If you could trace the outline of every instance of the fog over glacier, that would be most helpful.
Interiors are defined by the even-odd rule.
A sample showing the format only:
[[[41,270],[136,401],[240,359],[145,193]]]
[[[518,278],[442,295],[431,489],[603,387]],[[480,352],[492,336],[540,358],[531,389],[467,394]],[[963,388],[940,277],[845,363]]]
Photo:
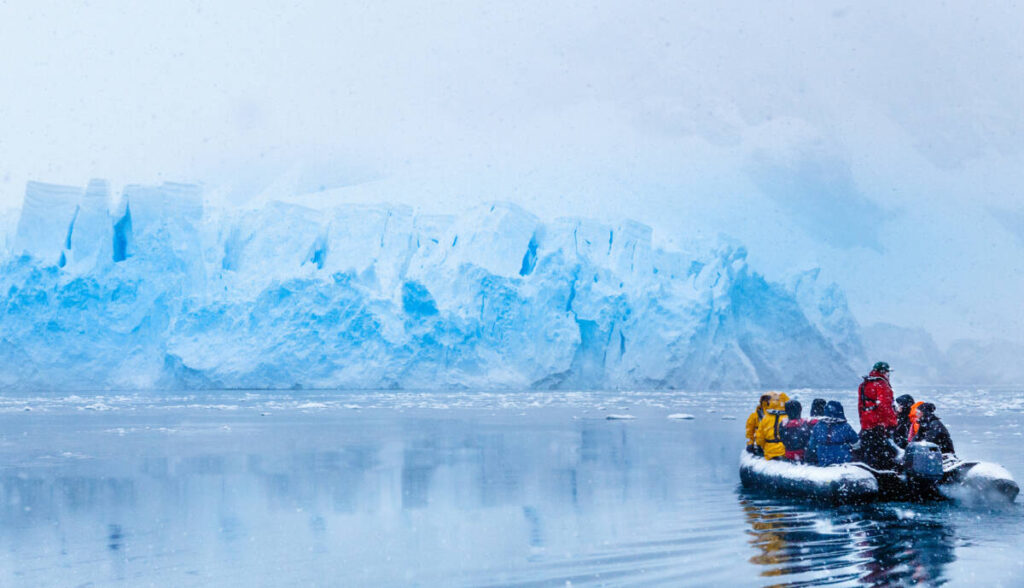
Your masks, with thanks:
[[[912,366],[918,381],[1004,380],[1024,339],[1024,204],[1020,196],[1024,155],[1020,147],[1024,43],[1015,27],[1020,10],[1011,4],[936,7],[926,3],[818,3],[777,8],[746,1],[723,7],[649,1],[638,7],[595,2],[486,5],[445,4],[221,2],[144,6],[115,1],[76,6],[10,1],[0,10],[0,224],[14,275],[51,296],[80,278],[89,300],[96,288],[136,287],[140,307],[92,308],[88,328],[148,328],[165,348],[139,347],[118,360],[127,367],[91,379],[107,382],[187,381],[232,384],[233,378],[276,377],[272,365],[211,365],[214,350],[250,343],[305,360],[302,373],[279,375],[292,383],[376,381],[370,373],[320,374],[300,343],[273,345],[253,323],[237,324],[270,283],[349,275],[343,289],[394,335],[429,338],[436,327],[459,349],[503,349],[495,355],[451,358],[458,382],[485,365],[497,373],[477,376],[512,385],[574,385],[594,376],[592,356],[575,356],[584,332],[609,348],[627,326],[635,333],[621,359],[610,351],[601,368],[616,386],[645,381],[695,385],[713,374],[688,374],[682,349],[666,349],[658,370],[640,361],[639,320],[653,320],[650,348],[696,334],[697,314],[702,295],[723,300],[762,286],[799,306],[802,319],[769,329],[797,341],[815,340],[821,381],[884,356]],[[81,187],[95,176],[111,179],[106,192],[82,200],[75,232],[118,222],[131,200],[135,254],[107,267],[106,236],[72,245],[66,267],[50,254],[22,262],[19,227],[29,216],[44,224],[33,238],[60,245],[71,219],[22,205],[29,180]],[[540,300],[560,310],[548,355],[518,359],[463,320],[474,308],[469,298],[497,285],[508,279],[510,317]],[[614,247],[602,257],[570,248],[566,216],[625,238],[639,225],[657,276],[627,278]],[[416,248],[406,269],[395,252],[370,257],[356,235],[392,235],[370,218],[390,211],[437,249]],[[780,364],[735,347],[745,326],[734,325],[729,345],[707,347],[746,385],[774,383]],[[497,209],[524,228],[471,253],[439,237],[482,225],[477,243],[488,242],[491,202],[514,203]],[[862,326],[838,337],[821,323],[800,283],[816,293],[836,285],[847,301],[824,306]],[[299,255],[259,273],[251,265],[270,229],[291,240],[274,255]],[[413,297],[424,288],[439,311],[405,326],[404,283]],[[581,274],[606,272],[577,296],[579,317],[563,310],[576,264]],[[318,240],[327,243],[324,269],[299,264]],[[517,274],[537,226],[537,265],[529,276]],[[431,348],[385,340],[381,358]],[[711,287],[695,264],[724,270],[729,285]],[[343,235],[332,218],[346,213],[367,227]],[[68,352],[88,363],[105,352],[99,343]],[[47,324],[38,318],[10,327],[24,338]],[[458,273],[457,256],[499,281]],[[273,203],[312,193],[306,212]],[[661,332],[668,315],[687,325],[680,333]],[[146,215],[178,228],[158,237]],[[466,281],[462,299],[447,291],[456,277]],[[587,316],[586,304],[606,306],[608,317]],[[169,182],[198,188],[133,189]],[[313,286],[283,305],[299,308]],[[152,321],[133,323],[151,302]],[[260,229],[272,219],[297,228]],[[159,191],[161,206],[141,203]],[[669,306],[664,316],[643,301]],[[408,382],[435,378],[418,372]]]

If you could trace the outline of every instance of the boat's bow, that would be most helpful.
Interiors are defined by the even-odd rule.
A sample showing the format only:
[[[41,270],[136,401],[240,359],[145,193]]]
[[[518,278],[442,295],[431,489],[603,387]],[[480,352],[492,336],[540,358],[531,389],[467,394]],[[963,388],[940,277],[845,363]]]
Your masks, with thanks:
[[[1020,489],[1010,472],[1000,465],[988,462],[970,462],[951,459],[944,464],[945,475],[940,485],[942,492],[949,497],[957,499],[970,499],[990,501],[1005,500],[1012,503],[1019,493]]]

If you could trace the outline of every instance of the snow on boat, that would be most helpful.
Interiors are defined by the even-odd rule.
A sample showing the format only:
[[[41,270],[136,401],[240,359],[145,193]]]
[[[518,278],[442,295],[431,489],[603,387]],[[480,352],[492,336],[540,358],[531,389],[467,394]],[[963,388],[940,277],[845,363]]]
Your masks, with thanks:
[[[873,474],[853,464],[840,464],[822,467],[779,460],[767,460],[744,451],[740,458],[740,478],[744,487],[774,492],[782,495],[808,497],[818,500],[836,503],[863,502],[875,499],[879,491],[878,482]]]
[[[945,497],[958,500],[978,500],[988,502],[1003,500],[1013,502],[1019,493],[1019,486],[1010,473],[1000,465],[988,462],[966,462],[954,458],[944,463],[944,476],[939,485],[939,490]]]

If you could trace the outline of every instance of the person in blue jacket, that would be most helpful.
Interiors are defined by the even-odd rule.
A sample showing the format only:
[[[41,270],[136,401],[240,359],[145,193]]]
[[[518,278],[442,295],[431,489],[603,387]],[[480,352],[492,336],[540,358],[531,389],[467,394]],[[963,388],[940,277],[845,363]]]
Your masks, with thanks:
[[[817,465],[822,466],[845,463],[852,461],[851,446],[859,440],[859,436],[853,428],[847,423],[842,405],[837,401],[829,401],[825,407],[824,416],[814,426],[808,444],[806,453],[813,456]]]

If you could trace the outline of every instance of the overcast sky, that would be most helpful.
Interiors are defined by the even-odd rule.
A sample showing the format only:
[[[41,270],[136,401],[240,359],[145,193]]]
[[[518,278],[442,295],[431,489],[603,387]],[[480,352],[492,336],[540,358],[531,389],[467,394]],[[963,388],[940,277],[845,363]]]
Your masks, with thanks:
[[[753,265],[772,278],[817,265],[845,288],[858,319],[927,327],[941,343],[963,336],[1024,339],[1024,200],[1020,193],[1024,171],[1024,8],[1013,3],[857,2],[468,2],[222,2],[0,2],[0,209],[19,207],[26,179],[75,184],[103,176],[115,184],[199,181],[240,201],[287,173],[297,174],[302,187],[357,185],[341,197],[409,203],[429,211],[455,211],[486,200],[512,200],[542,216],[631,217],[652,225],[659,241],[681,243],[725,233],[747,244]]]

